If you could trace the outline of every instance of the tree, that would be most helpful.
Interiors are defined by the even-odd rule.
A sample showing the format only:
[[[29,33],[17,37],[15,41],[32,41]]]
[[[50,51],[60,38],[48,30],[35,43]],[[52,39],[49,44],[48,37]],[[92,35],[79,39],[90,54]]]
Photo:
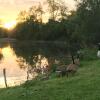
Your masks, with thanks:
[[[68,15],[67,16],[68,10],[68,9],[65,2],[63,1],[64,2],[60,1],[59,4],[60,2],[59,6],[59,10],[61,18],[62,19],[66,19]]]
[[[28,15],[28,16],[27,20],[31,20],[35,22],[38,21],[36,22],[41,22],[42,24],[42,17],[44,12],[42,7],[40,2],[38,5],[35,5],[29,8]]]
[[[44,12],[41,4],[40,2],[39,4],[36,11],[38,19],[38,20],[41,24],[43,21],[43,16]]]
[[[59,7],[60,7],[58,2],[57,2],[54,0],[47,0],[48,6],[50,8],[48,8],[50,15],[50,19],[55,20],[56,20],[59,15],[59,10],[60,12]]]
[[[99,35],[100,30],[99,26],[100,28],[100,0],[81,0],[81,1],[78,5],[77,11],[77,15],[80,21],[80,26],[78,28],[79,32],[83,34],[85,41],[89,43],[95,43],[100,42],[99,37],[100,39],[100,33]]]
[[[27,11],[24,10],[20,12],[17,18],[18,23],[19,22],[23,22],[26,21],[28,15]]]

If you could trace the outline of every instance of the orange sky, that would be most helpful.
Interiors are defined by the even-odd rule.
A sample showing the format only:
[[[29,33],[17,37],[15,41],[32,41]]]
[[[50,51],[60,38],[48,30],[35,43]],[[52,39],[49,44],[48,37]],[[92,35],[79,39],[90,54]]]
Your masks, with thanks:
[[[39,2],[43,3],[45,1],[43,0],[0,0],[0,19],[4,20],[2,21],[6,23],[9,22],[14,21],[16,18],[18,14],[21,10],[26,10],[33,5],[35,4],[33,3]],[[74,0],[65,0],[67,5],[69,6],[69,8],[73,9],[74,8],[74,4],[76,4],[72,1]]]

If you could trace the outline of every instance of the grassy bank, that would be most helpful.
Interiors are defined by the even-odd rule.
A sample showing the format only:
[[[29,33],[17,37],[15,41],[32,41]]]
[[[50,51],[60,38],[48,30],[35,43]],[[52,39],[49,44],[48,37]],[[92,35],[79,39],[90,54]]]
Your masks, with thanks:
[[[0,100],[100,100],[100,66],[100,59],[97,59],[96,56],[96,50],[94,50],[89,52],[89,50],[85,50],[85,55],[83,59],[82,61],[81,59],[81,64],[79,68],[77,73],[73,77],[71,76],[67,78],[68,77],[58,78],[51,78],[50,80],[44,81],[30,81],[30,82],[23,85],[11,88],[5,89],[0,89]]]

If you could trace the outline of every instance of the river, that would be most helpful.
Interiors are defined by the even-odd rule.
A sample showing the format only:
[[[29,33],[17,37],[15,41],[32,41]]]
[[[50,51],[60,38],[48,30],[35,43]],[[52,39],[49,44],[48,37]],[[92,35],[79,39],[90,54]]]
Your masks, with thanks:
[[[41,58],[41,60],[42,64],[40,65],[46,64],[48,65],[52,63],[63,62],[66,57],[67,51],[66,45],[62,43],[38,43],[23,41],[25,42],[11,42],[7,41],[9,42],[1,42],[0,45],[0,88],[5,87],[4,80],[3,69],[6,69],[6,74],[7,82],[8,86],[12,86],[19,85],[23,83],[27,80],[27,74],[28,70],[32,69],[34,67],[38,66],[38,63]],[[28,78],[29,80],[33,78],[38,74],[30,71]]]

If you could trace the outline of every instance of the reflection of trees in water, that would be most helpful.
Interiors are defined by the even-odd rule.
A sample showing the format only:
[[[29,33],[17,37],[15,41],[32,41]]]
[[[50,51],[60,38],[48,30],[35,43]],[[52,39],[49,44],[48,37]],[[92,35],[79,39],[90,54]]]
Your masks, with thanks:
[[[29,56],[33,55],[37,55],[40,54],[45,56],[46,57],[54,56],[52,57],[56,56],[60,55],[58,56],[66,55],[64,54],[68,51],[67,46],[66,44],[60,44],[46,43],[35,43],[31,44],[33,43],[29,43],[23,42],[25,43],[15,43],[17,44],[13,45],[14,51],[15,49],[17,53],[17,51],[19,52],[16,54],[21,55],[25,56],[23,57],[27,56],[27,58],[29,54]]]
[[[20,67],[22,68],[24,68],[24,69],[27,68],[28,69],[28,72],[33,73],[33,71],[36,71],[36,72],[41,72],[41,70],[42,70],[42,72],[44,71],[42,69],[44,68],[44,66],[49,66],[49,67],[52,65],[51,63],[54,63],[55,62],[55,59],[58,59],[58,57],[62,56],[63,55],[65,56],[66,51],[67,52],[67,49],[66,48],[64,48],[64,46],[61,45],[61,46],[55,44],[21,44],[20,42],[19,44],[16,43],[16,44],[12,44],[11,46],[13,47],[14,50],[16,55],[17,55],[18,59],[17,61]],[[43,63],[44,63],[44,66],[43,66]],[[43,66],[43,67],[42,66]]]
[[[0,52],[0,62],[3,58],[3,56]]]
[[[41,74],[46,74],[48,72],[48,68],[49,66],[47,58],[44,57],[40,55],[36,55],[38,56],[33,56],[33,64],[31,63],[30,65],[30,63],[26,61],[26,59],[22,57],[18,57],[17,61],[20,67],[20,68],[25,69],[27,69],[27,81],[30,77],[31,75],[32,77],[32,78],[36,76],[38,75],[36,74],[43,73]]]
[[[34,74],[35,75],[34,71],[33,73],[32,71],[34,67],[31,65],[30,64],[30,63],[26,61],[26,59],[22,57],[18,57],[17,59],[18,65],[19,65],[21,69],[23,69],[27,71],[27,81],[29,78],[31,74],[32,78]]]

